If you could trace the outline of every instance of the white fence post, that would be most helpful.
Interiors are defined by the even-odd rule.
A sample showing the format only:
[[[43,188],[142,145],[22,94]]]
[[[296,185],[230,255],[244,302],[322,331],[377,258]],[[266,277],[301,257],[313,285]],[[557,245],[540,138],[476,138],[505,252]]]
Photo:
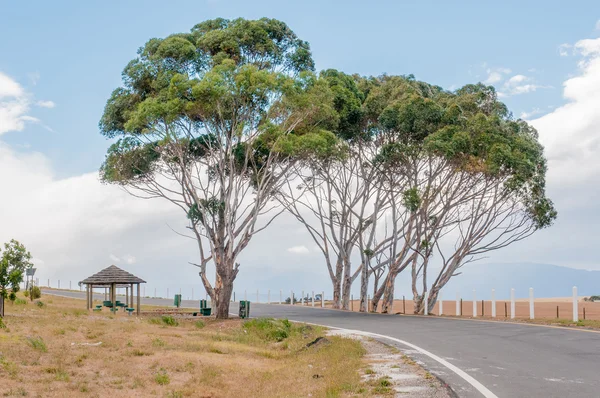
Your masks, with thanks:
[[[441,293],[438,293],[438,303],[439,301],[438,315],[441,316],[443,315],[443,302]]]
[[[456,296],[456,301],[455,305],[456,309],[456,316],[460,316],[460,295],[457,291]]]
[[[473,289],[473,317],[477,317],[477,306],[476,291],[477,290]]]
[[[428,315],[428,300],[429,292],[425,292],[424,297],[424,315]]]
[[[515,317],[515,289],[513,288],[511,288],[511,319],[514,319]]]
[[[311,302],[313,308],[314,306],[314,291],[312,291],[312,295]]]
[[[578,297],[577,288],[575,285],[572,289],[573,295],[573,322],[577,322],[579,321],[578,316]]]
[[[293,305],[294,305],[294,294],[292,289],[290,297],[290,304]]]
[[[495,318],[496,316],[496,304],[495,293],[495,289],[492,289],[491,294],[491,314],[492,318]]]
[[[324,308],[324,291],[322,291],[321,300],[321,308]]]
[[[530,319],[534,319],[534,290],[535,289],[531,288],[529,290],[529,301]]]
[[[302,289],[301,303],[302,307],[305,303],[304,302],[304,292]]]

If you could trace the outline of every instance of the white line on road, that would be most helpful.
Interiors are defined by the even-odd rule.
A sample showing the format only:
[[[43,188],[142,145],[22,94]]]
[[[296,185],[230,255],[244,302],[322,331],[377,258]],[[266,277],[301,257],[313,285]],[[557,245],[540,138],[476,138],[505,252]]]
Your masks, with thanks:
[[[295,321],[293,322],[305,323],[329,328],[333,329],[344,330],[351,333],[362,335],[369,337],[377,337],[393,341],[409,347],[434,360],[455,373],[482,394],[486,398],[498,398],[495,394],[474,378],[461,369],[442,358],[424,349],[413,344],[390,336],[374,333],[357,330],[348,329],[299,321]]]

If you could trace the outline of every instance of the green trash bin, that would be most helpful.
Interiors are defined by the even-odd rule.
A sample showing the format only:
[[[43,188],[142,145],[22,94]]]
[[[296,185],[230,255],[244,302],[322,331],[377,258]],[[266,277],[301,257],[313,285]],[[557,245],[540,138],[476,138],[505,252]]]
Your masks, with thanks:
[[[242,300],[241,300],[239,304],[239,317],[243,319],[248,318],[250,314],[250,301]]]
[[[207,300],[205,300],[201,299],[200,302],[200,309],[203,309],[208,308],[207,305]]]
[[[181,305],[181,299],[182,295],[180,294],[176,294],[174,297],[174,307],[175,305],[178,309]]]

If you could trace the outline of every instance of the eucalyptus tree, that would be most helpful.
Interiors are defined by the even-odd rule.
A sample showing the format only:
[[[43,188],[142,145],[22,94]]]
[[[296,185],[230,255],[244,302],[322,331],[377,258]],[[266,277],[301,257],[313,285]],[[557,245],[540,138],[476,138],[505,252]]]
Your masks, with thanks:
[[[194,26],[189,33],[174,34],[163,39],[151,39],[138,51],[138,55],[123,70],[123,86],[115,89],[107,103],[99,127],[106,138],[119,138],[109,149],[100,172],[104,182],[121,185],[133,195],[144,198],[161,198],[180,208],[198,248],[199,261],[192,264],[197,265],[202,283],[215,304],[217,318],[227,318],[233,283],[239,271],[238,257],[257,233],[265,229],[281,211],[273,197],[285,182],[296,162],[309,158],[327,157],[337,149],[337,137],[324,128],[335,123],[337,117],[332,108],[332,95],[328,84],[313,73],[314,66],[308,43],[299,39],[283,22],[265,18],[258,20],[209,20]],[[209,263],[215,266],[215,279],[212,283],[206,274]]]
[[[551,225],[557,214],[551,201],[545,196],[546,161],[535,130],[522,121],[513,119],[505,105],[498,101],[494,89],[483,85],[468,85],[452,94],[423,83],[411,84],[416,90],[407,95],[402,93],[394,79],[389,79],[394,95],[382,113],[382,123],[396,140],[385,147],[382,153],[382,160],[390,170],[395,170],[407,180],[409,185],[398,192],[403,198],[396,211],[411,221],[404,230],[405,242],[401,251],[408,260],[401,263],[400,271],[410,266],[415,312],[422,312],[424,294],[429,291],[429,305],[432,309],[440,289],[455,275],[459,267],[485,253],[505,247],[530,235],[540,229]],[[383,290],[384,306],[393,298],[393,280],[397,274],[397,269],[389,271]],[[434,255],[442,267],[429,289],[428,274]],[[442,244],[453,239],[455,244]],[[421,289],[416,283],[420,279]]]
[[[16,300],[16,293],[18,292],[26,270],[34,266],[31,261],[32,256],[27,250],[24,245],[13,239],[8,243],[4,243],[4,250],[0,249],[0,317],[4,317],[4,302],[6,298],[12,301]]]

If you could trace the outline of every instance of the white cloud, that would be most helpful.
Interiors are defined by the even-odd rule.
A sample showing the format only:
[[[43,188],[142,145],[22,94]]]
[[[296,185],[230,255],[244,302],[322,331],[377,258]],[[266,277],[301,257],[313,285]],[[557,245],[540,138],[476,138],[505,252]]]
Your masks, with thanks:
[[[580,68],[579,74],[571,78],[564,83],[564,96],[569,102],[550,113],[531,122],[540,131],[540,139],[546,148],[550,164],[550,173],[551,181],[567,185],[588,179],[600,173],[600,159],[597,155],[600,145],[600,87],[600,38],[591,40],[581,40],[574,45],[584,57],[579,64]]]
[[[40,107],[52,109],[53,108],[56,106],[54,102],[53,101],[45,100],[39,100],[41,101],[37,101],[36,105]]]
[[[561,57],[565,57],[570,55],[570,50],[572,47],[572,45],[565,43],[559,45],[558,50],[559,54]]]
[[[117,263],[118,263],[122,260],[120,258],[113,254],[110,254],[109,259],[114,262]]]
[[[305,246],[301,245],[299,246],[294,246],[287,249],[288,252],[296,254],[305,254],[309,253],[309,249]]]
[[[31,106],[32,96],[24,90],[20,84],[8,76],[0,72],[0,135],[9,131],[20,131],[24,129],[27,122],[40,123],[40,120],[32,116],[28,115]],[[54,107],[53,101],[38,101],[36,105],[48,108]],[[50,128],[42,124],[47,129],[51,130]]]
[[[522,112],[519,117],[522,119],[527,120],[531,118],[533,116],[543,113],[543,109],[542,111],[541,109],[536,107],[537,108],[535,108],[528,112]]]
[[[484,81],[485,84],[494,84],[499,82],[503,80],[504,79],[504,75],[511,73],[511,70],[507,68],[500,67],[498,68],[490,68],[486,69],[487,77]]]
[[[534,83],[533,78],[521,74],[517,74],[508,79],[502,86],[502,90],[498,93],[500,97],[505,97],[530,93],[535,91],[541,88],[553,88],[550,86],[545,86],[539,85]]]

